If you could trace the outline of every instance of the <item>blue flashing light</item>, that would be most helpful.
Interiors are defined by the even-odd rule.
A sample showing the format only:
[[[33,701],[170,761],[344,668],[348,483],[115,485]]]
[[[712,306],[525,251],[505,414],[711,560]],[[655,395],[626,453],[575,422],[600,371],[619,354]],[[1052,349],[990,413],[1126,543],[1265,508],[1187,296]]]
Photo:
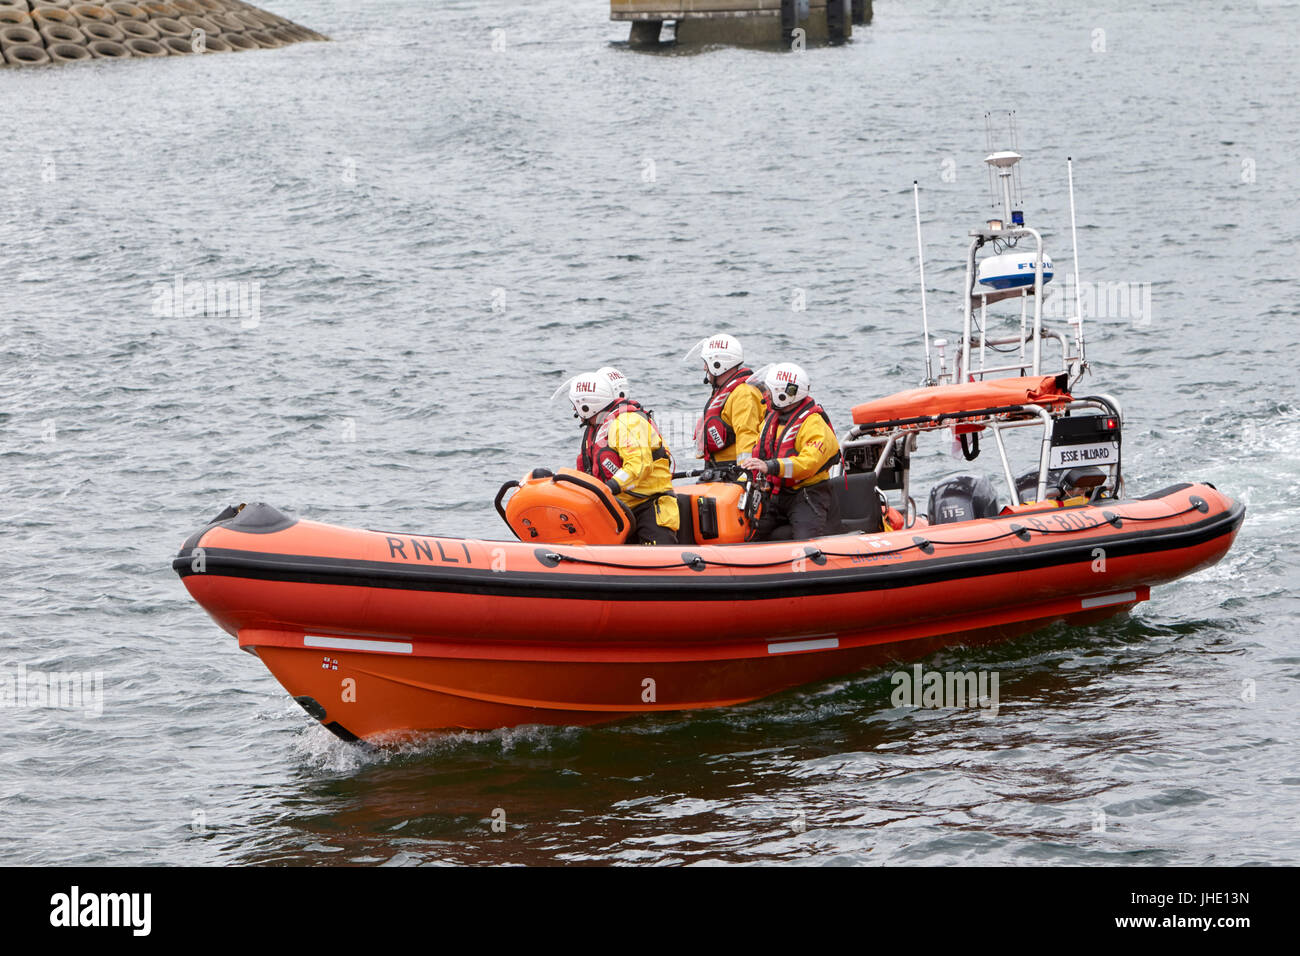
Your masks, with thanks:
[[[1024,226],[1024,215],[1022,210],[1013,210],[1011,216],[1013,225]]]

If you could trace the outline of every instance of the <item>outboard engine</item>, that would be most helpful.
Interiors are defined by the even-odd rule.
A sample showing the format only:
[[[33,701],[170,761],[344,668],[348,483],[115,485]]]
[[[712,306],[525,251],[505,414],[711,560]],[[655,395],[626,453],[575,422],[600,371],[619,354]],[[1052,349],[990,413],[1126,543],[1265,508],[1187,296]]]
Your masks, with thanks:
[[[987,476],[971,474],[955,474],[940,480],[930,491],[928,517],[931,525],[953,523],[997,516],[1000,508],[994,488]]]
[[[1095,492],[1105,484],[1108,476],[1102,469],[1090,466],[1048,470],[1046,493],[1047,500],[1059,500],[1082,495],[1092,498]],[[1022,503],[1028,503],[1036,501],[1039,472],[1031,471],[1018,477],[1016,483],[1017,493]]]

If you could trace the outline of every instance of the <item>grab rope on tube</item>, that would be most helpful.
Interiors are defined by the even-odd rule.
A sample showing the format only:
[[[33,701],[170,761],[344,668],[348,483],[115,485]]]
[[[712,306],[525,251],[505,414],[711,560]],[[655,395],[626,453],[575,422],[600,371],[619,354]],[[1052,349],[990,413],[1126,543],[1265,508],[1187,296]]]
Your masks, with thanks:
[[[1041,535],[1071,534],[1094,530],[1104,525],[1119,526],[1122,521],[1154,521],[1180,517],[1193,511],[1207,511],[1204,501],[1198,499],[1185,510],[1166,516],[1131,516],[1105,511],[1106,519],[1084,528],[1043,529],[1013,523],[1006,532],[989,538],[956,541],[932,539],[918,536],[914,537],[912,543],[891,549],[849,553],[830,552],[814,548],[808,549],[803,557],[814,561],[820,558],[850,558],[888,556],[916,549],[931,553],[936,546],[953,546],[990,543],[1014,536],[1027,542],[1035,532]],[[737,569],[776,567],[789,564],[792,558],[758,563],[741,563],[710,559],[691,554],[691,559],[663,565],[635,565],[550,552],[546,555],[558,563],[563,562],[622,570],[643,571],[689,568],[699,571],[708,566]]]

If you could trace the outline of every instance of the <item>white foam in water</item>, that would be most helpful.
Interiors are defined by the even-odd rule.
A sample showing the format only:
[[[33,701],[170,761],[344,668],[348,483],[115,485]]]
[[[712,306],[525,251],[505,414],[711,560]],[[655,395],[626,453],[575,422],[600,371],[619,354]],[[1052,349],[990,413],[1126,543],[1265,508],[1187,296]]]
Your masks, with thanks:
[[[545,751],[578,738],[586,728],[543,725],[528,725],[484,731],[461,730],[433,732],[391,743],[376,739],[368,746],[342,740],[319,724],[312,724],[295,735],[295,748],[302,762],[313,769],[336,773],[349,773],[362,768],[410,758],[460,753],[485,748],[507,755],[523,749]]]

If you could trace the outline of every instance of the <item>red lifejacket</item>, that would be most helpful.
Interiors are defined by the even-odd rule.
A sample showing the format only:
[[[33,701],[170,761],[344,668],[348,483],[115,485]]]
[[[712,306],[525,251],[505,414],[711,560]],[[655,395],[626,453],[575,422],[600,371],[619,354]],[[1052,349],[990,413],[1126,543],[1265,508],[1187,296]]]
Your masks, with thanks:
[[[638,414],[645,419],[654,433],[659,434],[651,416],[636,400],[627,399],[617,404],[602,417],[599,424],[588,423],[584,431],[582,446],[576,464],[577,469],[607,482],[622,468],[623,457],[608,444],[609,426],[618,415],[626,413]],[[660,447],[652,451],[652,460],[662,460],[671,457],[663,446],[661,437]]]
[[[695,435],[697,457],[705,458],[706,462],[712,463],[714,454],[733,444],[736,438],[734,428],[722,418],[722,412],[732,392],[752,375],[752,370],[745,367],[738,367],[726,383],[715,387],[696,426]]]
[[[797,437],[802,424],[813,414],[818,414],[826,421],[828,428],[833,429],[829,417],[822,407],[808,397],[783,415],[774,410],[769,413],[763,423],[758,443],[754,450],[754,457],[767,461],[794,457],[798,454]],[[766,475],[776,492],[794,491],[797,481],[793,478],[787,478],[781,472]],[[818,473],[827,470],[842,458],[838,452],[819,468]]]

